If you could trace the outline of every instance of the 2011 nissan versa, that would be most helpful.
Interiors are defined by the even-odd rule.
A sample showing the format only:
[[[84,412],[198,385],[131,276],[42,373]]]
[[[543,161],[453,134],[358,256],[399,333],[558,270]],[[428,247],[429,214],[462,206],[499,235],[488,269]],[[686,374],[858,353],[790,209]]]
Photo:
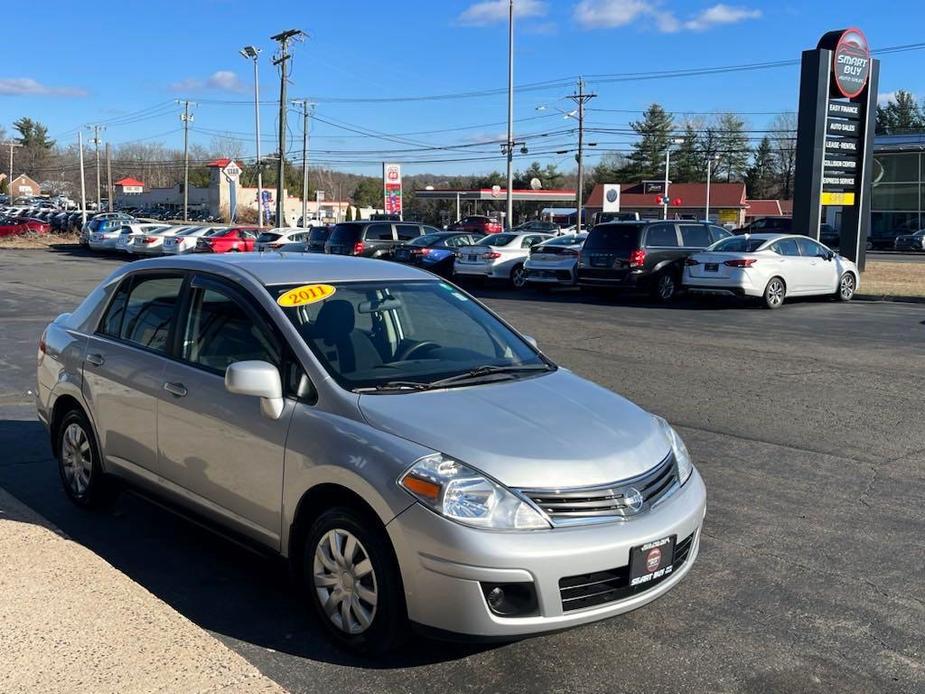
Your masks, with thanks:
[[[295,254],[227,254],[144,260],[119,269],[97,287],[73,313],[59,316],[43,333],[38,352],[37,412],[49,431],[66,493],[80,507],[106,504],[118,483],[139,487],[290,559],[321,622],[336,640],[355,649],[377,652],[392,648],[412,626],[432,634],[507,639],[593,622],[643,606],[677,585],[695,562],[705,510],[705,487],[680,436],[666,421],[555,364],[502,319],[456,286],[415,268],[375,260]]]

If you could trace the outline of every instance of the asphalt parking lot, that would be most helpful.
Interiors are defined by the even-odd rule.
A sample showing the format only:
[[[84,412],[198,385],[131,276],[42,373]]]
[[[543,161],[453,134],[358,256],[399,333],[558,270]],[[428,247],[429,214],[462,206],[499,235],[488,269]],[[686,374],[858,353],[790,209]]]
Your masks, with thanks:
[[[37,341],[46,322],[72,307],[120,261],[64,252],[12,251],[0,253],[0,485],[292,691],[767,692],[925,692],[925,435],[923,425],[925,305],[860,302],[798,301],[772,312],[722,300],[684,302],[665,308],[629,299],[591,299],[569,292],[543,296],[490,288],[474,290],[559,363],[622,394],[677,424],[708,486],[708,509],[700,558],[691,573],[674,591],[644,609],[595,625],[505,645],[452,645],[416,640],[390,659],[366,662],[330,647],[290,587],[284,566],[246,551],[136,497],[125,494],[112,512],[96,515],[77,511],[64,497],[43,429],[35,419],[30,397]]]

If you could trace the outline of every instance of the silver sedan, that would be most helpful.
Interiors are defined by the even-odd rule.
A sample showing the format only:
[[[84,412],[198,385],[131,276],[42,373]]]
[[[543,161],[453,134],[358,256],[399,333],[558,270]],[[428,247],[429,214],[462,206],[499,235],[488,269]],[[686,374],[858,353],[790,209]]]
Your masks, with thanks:
[[[336,641],[356,649],[381,652],[396,645],[412,624],[434,632],[507,639],[585,624],[640,608],[676,587],[695,563],[705,511],[706,489],[680,436],[666,421],[557,365],[495,313],[453,285],[419,269],[375,260],[312,254],[220,254],[151,259],[125,265],[100,284],[72,314],[63,314],[46,328],[38,348],[37,415],[49,430],[65,492],[74,503],[88,509],[106,504],[119,482],[141,488],[288,558],[320,623]]]

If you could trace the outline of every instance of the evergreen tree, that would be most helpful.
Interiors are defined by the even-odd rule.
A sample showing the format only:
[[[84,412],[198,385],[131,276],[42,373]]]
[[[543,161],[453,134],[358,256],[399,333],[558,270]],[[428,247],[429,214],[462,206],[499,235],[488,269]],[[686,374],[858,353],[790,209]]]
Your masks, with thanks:
[[[918,132],[925,128],[925,114],[910,91],[900,90],[890,99],[886,105],[877,107],[877,119],[876,130],[878,134],[904,134]]]
[[[47,127],[39,122],[27,117],[22,117],[13,123],[13,127],[19,134],[17,141],[22,147],[22,159],[24,172],[33,177],[41,177],[41,168],[54,147],[55,142],[49,139]]]
[[[349,205],[348,205],[346,209],[345,220],[346,222],[354,221],[353,212],[353,207]]]
[[[745,177],[747,196],[752,199],[770,199],[773,195],[777,177],[774,155],[769,137],[765,136],[755,151],[752,165],[748,169]]]
[[[655,179],[664,175],[664,164],[666,151],[670,144],[674,125],[672,116],[658,104],[653,104],[643,114],[642,121],[634,121],[630,125],[639,137],[627,159],[628,159],[623,178],[629,180]]]
[[[671,180],[676,183],[689,183],[701,181],[705,175],[705,163],[700,150],[700,140],[695,123],[687,122],[682,137],[683,142],[672,156],[672,169]]]
[[[717,167],[718,178],[725,178],[726,182],[740,181],[744,178],[748,165],[750,154],[744,121],[734,114],[730,113],[725,113],[720,115],[716,123],[715,131],[717,140],[717,148],[720,154],[720,158]]]

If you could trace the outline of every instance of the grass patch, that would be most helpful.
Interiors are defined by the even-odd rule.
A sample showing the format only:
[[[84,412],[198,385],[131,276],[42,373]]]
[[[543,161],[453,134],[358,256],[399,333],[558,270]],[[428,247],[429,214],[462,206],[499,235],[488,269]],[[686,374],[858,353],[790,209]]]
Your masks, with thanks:
[[[868,262],[861,279],[860,295],[871,296],[887,296],[920,297],[925,298],[925,262],[910,262],[906,263],[883,261]]]
[[[72,245],[76,246],[78,243],[78,234],[39,234],[29,233],[19,235],[4,237],[0,237],[0,250],[19,250],[42,249],[48,248],[52,246],[63,246]]]

